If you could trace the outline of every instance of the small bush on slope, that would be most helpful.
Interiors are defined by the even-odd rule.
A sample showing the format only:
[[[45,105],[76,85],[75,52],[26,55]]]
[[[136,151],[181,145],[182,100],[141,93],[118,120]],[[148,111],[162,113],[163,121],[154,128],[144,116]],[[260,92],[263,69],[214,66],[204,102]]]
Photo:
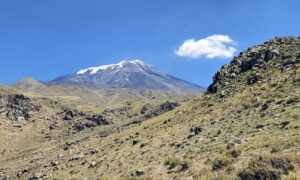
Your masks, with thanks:
[[[284,174],[286,175],[291,171],[295,170],[295,166],[300,165],[300,159],[299,157],[289,156],[285,156],[281,155],[279,156],[261,156],[253,158],[249,163],[247,168],[244,169],[238,173],[238,176],[242,179],[248,180],[257,179],[280,179],[280,175]]]

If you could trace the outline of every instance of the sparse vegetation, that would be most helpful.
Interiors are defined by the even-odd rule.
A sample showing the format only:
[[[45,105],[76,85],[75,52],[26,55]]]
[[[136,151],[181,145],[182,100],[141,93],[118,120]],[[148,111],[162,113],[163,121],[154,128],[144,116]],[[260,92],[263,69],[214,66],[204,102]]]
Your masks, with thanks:
[[[218,170],[228,166],[228,165],[232,163],[232,159],[225,157],[221,157],[214,159],[212,163],[212,170]]]
[[[28,179],[33,177],[59,179],[80,179],[86,177],[93,179],[101,177],[105,179],[185,179],[189,178],[204,179],[298,179],[299,170],[300,124],[299,120],[300,94],[299,83],[300,65],[298,55],[300,39],[292,37],[274,39],[241,53],[230,65],[225,65],[217,74],[211,90],[189,100],[186,96],[169,99],[169,103],[177,103],[181,106],[164,111],[167,99],[151,99],[121,103],[109,108],[98,107],[94,104],[86,104],[73,100],[54,100],[49,97],[38,97],[32,98],[41,104],[41,109],[26,121],[21,122],[9,120],[5,110],[0,115],[0,177]],[[66,103],[74,109],[80,107],[78,113],[82,111],[88,114],[101,114],[111,124],[88,127],[81,131],[75,131],[72,125],[81,121],[78,115],[68,120],[63,120],[66,114],[62,109]],[[280,52],[264,63],[257,59],[264,59],[264,53],[271,53],[270,48]],[[17,90],[1,86],[0,91],[4,94],[14,94]],[[255,70],[260,76],[250,73]],[[289,54],[289,58],[284,58],[284,54]],[[249,75],[251,81],[250,85],[248,79]],[[31,98],[30,93],[25,93]],[[144,116],[151,114],[149,118]]]
[[[169,170],[169,172],[178,172],[187,170],[189,167],[188,163],[186,162],[188,161],[184,161],[177,158],[169,158],[164,162],[164,166],[165,164]]]
[[[238,176],[242,179],[248,180],[253,179],[280,179],[281,175],[288,175],[290,171],[295,171],[295,168],[299,166],[300,165],[300,161],[299,157],[288,156],[284,156],[280,155],[282,156],[259,156],[254,158],[249,162],[248,167],[238,173]]]

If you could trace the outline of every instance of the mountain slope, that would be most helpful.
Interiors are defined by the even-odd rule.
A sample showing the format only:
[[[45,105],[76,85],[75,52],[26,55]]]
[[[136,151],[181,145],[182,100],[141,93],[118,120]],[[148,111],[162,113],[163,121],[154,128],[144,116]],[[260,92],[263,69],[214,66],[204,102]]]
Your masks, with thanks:
[[[31,96],[40,97],[46,97],[63,102],[67,104],[74,104],[83,105],[88,104],[97,105],[98,107],[105,108],[111,107],[119,105],[128,101],[136,101],[159,100],[165,100],[184,97],[188,98],[192,98],[196,94],[186,92],[166,90],[152,90],[154,89],[142,90],[121,88],[108,88],[92,89],[81,86],[62,84],[45,85],[37,81],[32,78],[25,78],[10,85],[11,86]]]
[[[286,179],[297,179],[300,172],[300,130],[300,37],[285,37],[272,39],[261,45],[250,48],[233,59],[228,65],[224,65],[216,74],[213,82],[208,91],[170,111],[132,126],[124,130],[120,129],[107,137],[101,137],[97,130],[75,135],[71,139],[56,141],[50,143],[42,143],[37,147],[27,148],[26,151],[17,153],[9,152],[0,157],[0,167],[3,167],[3,176],[22,179],[37,178],[70,179],[74,178],[107,179]],[[165,110],[165,104],[159,107]]]
[[[90,140],[90,148],[100,147],[102,152],[92,156],[86,156],[85,160],[92,163],[88,165],[76,165],[79,175],[93,177],[101,175],[109,179],[117,176],[122,178],[177,179],[246,179],[278,179],[282,176],[293,176],[298,167],[299,171],[300,136],[299,132],[300,124],[300,75],[300,38],[292,37],[273,39],[262,45],[250,49],[242,53],[229,64],[224,66],[214,77],[214,84],[218,84],[216,90],[211,90],[190,101],[176,109],[165,114],[147,121],[140,125],[122,132],[110,136],[100,141],[100,145],[93,146],[98,140]],[[236,76],[226,76],[238,60],[244,61],[254,66],[247,66],[248,70],[236,73]],[[59,177],[65,176],[70,177],[76,177],[64,170]],[[268,58],[268,52],[275,50],[280,53]],[[256,58],[263,58],[263,63]],[[243,64],[236,67],[243,69]],[[261,62],[265,65],[258,67]],[[94,160],[95,166],[91,165]]]
[[[109,179],[117,176],[123,178],[178,179],[278,179],[283,176],[288,176],[292,177],[299,173],[300,133],[299,135],[300,121],[300,38],[291,37],[273,39],[264,44],[249,49],[238,56],[229,64],[224,66],[215,76],[213,82],[209,91],[186,103],[172,111],[147,121],[140,125],[117,134],[112,135],[102,140],[100,145],[92,146],[97,140],[89,142],[90,148],[97,147],[101,148],[101,152],[93,156],[85,156],[88,162],[95,161],[96,165],[91,167],[78,164],[76,168],[83,177],[87,176],[94,177],[101,175]],[[240,71],[230,77],[233,66],[246,71]],[[76,177],[64,170],[59,177]],[[242,61],[249,66],[244,67],[243,63],[236,65],[236,61]],[[268,56],[271,51],[277,52],[274,56]]]
[[[47,83],[50,84],[70,84],[88,87],[89,88],[119,88],[144,89],[176,90],[185,91],[196,92],[200,92],[204,90],[204,88],[185,81],[174,77],[165,73],[158,69],[139,60],[134,60],[132,61],[123,61],[117,64],[108,65],[90,68],[78,71],[77,73],[70,75],[59,77]]]

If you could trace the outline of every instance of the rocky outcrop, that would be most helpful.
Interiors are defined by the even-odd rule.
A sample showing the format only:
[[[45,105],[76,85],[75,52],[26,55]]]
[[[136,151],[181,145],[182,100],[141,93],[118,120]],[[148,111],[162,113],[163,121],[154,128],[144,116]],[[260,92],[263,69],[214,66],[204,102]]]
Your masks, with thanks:
[[[147,108],[147,105],[143,106],[142,110],[141,108],[141,113],[144,114],[147,119],[157,116],[172,110],[181,105],[178,104],[180,103],[174,102],[170,102],[166,101],[168,102],[163,103],[158,106],[153,108],[154,109],[152,109],[148,111],[150,112],[146,113],[150,107]]]
[[[110,124],[103,115],[99,114],[90,114],[85,112],[79,111],[75,109],[71,109],[67,107],[63,107],[63,119],[65,120],[69,120],[73,122],[74,122],[74,124],[73,126],[75,130],[80,131],[84,130],[85,128],[89,128],[103,125],[107,125]]]
[[[215,93],[218,91],[222,90],[225,86],[229,85],[229,81],[234,78],[248,71],[252,71],[251,72],[247,79],[247,83],[250,85],[256,83],[264,78],[264,71],[273,66],[277,67],[286,68],[287,66],[295,64],[300,62],[300,37],[286,37],[282,38],[276,38],[266,42],[264,44],[256,46],[245,51],[240,53],[238,56],[234,57],[232,61],[229,64],[222,66],[220,70],[214,75],[213,79],[213,83],[208,87],[207,91],[211,93]],[[278,60],[278,62],[274,63],[275,60]]]
[[[7,117],[12,120],[20,121],[27,120],[33,116],[34,116],[34,113],[40,110],[41,106],[30,98],[23,95],[17,94],[9,94],[11,95],[3,96],[5,95],[0,95],[0,113],[6,113]]]

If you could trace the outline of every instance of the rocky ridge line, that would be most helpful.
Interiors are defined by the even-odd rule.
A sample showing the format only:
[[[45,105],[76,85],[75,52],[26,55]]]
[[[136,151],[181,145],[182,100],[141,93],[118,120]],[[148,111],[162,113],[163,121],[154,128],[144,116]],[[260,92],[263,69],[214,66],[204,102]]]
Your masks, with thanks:
[[[270,40],[261,45],[254,46],[254,47],[242,52],[237,56],[227,65],[223,65],[219,71],[214,75],[213,79],[213,83],[208,87],[207,91],[211,93],[215,93],[220,91],[224,89],[224,87],[228,86],[230,79],[233,79],[242,74],[251,70],[251,74],[247,77],[247,84],[250,85],[263,80],[265,71],[270,68],[280,68],[282,72],[283,70],[295,64],[300,62],[300,37],[282,37]],[[280,62],[273,63],[276,59]],[[223,91],[222,93],[224,96],[225,94]]]

